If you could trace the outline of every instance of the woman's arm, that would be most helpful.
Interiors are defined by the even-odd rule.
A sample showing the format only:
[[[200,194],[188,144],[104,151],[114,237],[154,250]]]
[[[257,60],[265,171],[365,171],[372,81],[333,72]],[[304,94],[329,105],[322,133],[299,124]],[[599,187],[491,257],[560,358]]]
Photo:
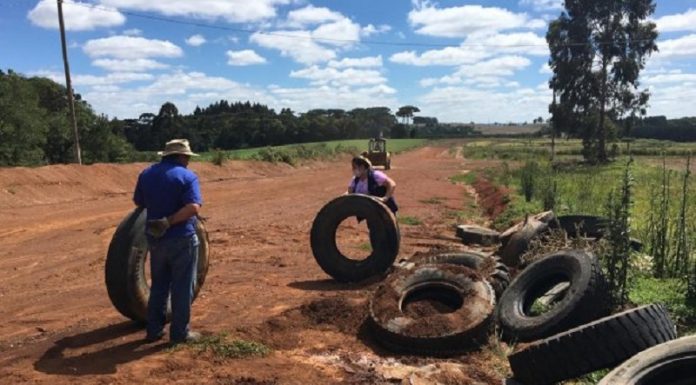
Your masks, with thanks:
[[[390,200],[388,199],[392,198],[396,188],[396,183],[391,179],[387,175],[383,185],[384,186],[386,187],[386,193],[382,200],[385,201]]]

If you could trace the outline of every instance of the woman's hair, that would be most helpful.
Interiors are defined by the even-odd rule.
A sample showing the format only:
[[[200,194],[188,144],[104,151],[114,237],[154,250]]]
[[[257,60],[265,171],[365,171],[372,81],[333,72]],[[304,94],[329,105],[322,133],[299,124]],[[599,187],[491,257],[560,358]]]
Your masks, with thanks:
[[[352,164],[356,166],[362,166],[367,169],[371,169],[372,165],[369,159],[368,159],[363,156],[354,156],[352,160]]]

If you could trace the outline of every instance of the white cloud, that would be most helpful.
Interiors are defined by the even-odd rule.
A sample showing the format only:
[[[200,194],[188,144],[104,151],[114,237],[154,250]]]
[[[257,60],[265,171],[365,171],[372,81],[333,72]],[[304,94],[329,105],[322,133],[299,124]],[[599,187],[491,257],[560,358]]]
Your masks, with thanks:
[[[548,63],[544,63],[540,68],[538,72],[541,74],[549,75],[554,73]]]
[[[301,88],[269,87],[268,91],[274,99],[277,106],[289,107],[296,111],[304,111],[317,108],[341,108],[347,110],[360,107],[372,107],[377,105],[394,107],[400,104],[395,97],[396,90],[383,84],[367,87],[350,87],[346,86],[338,87],[325,86]]]
[[[73,85],[77,87],[84,86],[111,86],[121,84],[150,80],[154,78],[152,74],[144,73],[121,72],[117,73],[110,73],[104,76],[77,74],[71,77]],[[33,73],[33,75],[45,77],[57,82],[63,82],[64,78],[62,73],[49,71],[40,71]]]
[[[199,0],[195,1],[187,0],[100,0],[102,4],[118,8],[159,13],[168,16],[179,16],[212,20],[221,18],[229,22],[236,23],[258,22],[276,17],[276,5],[287,4],[291,0]]]
[[[696,31],[696,9],[690,9],[682,14],[666,15],[655,20],[659,32],[693,31]]]
[[[338,21],[345,18],[341,13],[333,11],[324,7],[316,7],[312,5],[309,5],[304,8],[293,10],[288,13],[287,20],[290,26],[300,27],[310,25],[322,24],[327,22]]]
[[[489,56],[489,54],[481,50],[459,47],[447,47],[442,49],[426,51],[419,55],[414,51],[405,51],[394,54],[390,57],[390,61],[395,63],[419,66],[444,65],[448,66],[475,63]]]
[[[127,36],[112,36],[112,37],[90,40],[83,46],[84,52],[91,57],[110,57],[120,59],[138,59],[154,57],[179,57],[184,54],[180,47],[168,41]]]
[[[490,32],[522,28],[538,28],[540,24],[537,20],[532,21],[526,13],[514,13],[504,8],[492,7],[485,7],[478,5],[465,5],[447,8],[439,8],[426,1],[415,4],[415,8],[409,12],[408,19],[411,25],[415,28],[417,33],[425,35],[443,37],[465,37],[472,33],[483,31]]]
[[[318,44],[311,38],[311,31],[277,31],[272,34],[257,32],[250,36],[250,41],[264,47],[279,50],[282,56],[289,57],[300,63],[309,64],[328,61],[336,57],[335,51]]]
[[[349,86],[363,86],[385,84],[387,80],[379,71],[372,69],[361,69],[351,68],[341,69],[330,67],[323,68],[313,65],[314,66],[291,72],[289,77],[298,78],[302,78],[310,80],[312,85],[319,86],[326,85],[330,85],[334,87]]]
[[[685,36],[673,39],[662,41],[658,43],[659,52],[652,55],[658,59],[673,58],[679,58],[692,57],[696,56],[696,34],[691,34]]]
[[[441,65],[453,65],[472,64],[497,55],[518,54],[544,56],[548,55],[548,47],[544,38],[531,32],[521,32],[508,34],[490,33],[477,33],[469,35],[465,41],[458,47],[446,47],[442,49],[428,50],[419,55],[414,51],[407,51],[396,53],[390,57],[390,61],[397,63],[420,66]]]
[[[480,85],[490,87],[503,85],[503,78],[511,76],[530,65],[531,61],[525,57],[519,56],[503,56],[496,58],[467,65],[462,65],[454,74],[444,76],[438,79],[432,78],[423,79],[420,83],[424,88],[438,84],[459,85],[457,84]]]
[[[338,61],[334,60],[331,61],[327,64],[331,67],[339,68],[354,67],[381,67],[383,64],[382,57],[383,56],[379,55],[374,57],[350,58],[344,58]]]
[[[134,59],[115,59],[101,58],[93,61],[92,65],[99,67],[111,72],[139,72],[153,70],[164,69],[170,67],[167,65],[151,59],[142,58]]]
[[[91,30],[102,27],[114,27],[124,24],[126,20],[125,16],[113,7],[104,7],[94,8],[91,3],[76,2],[65,2],[63,5],[63,11],[66,30],[80,31]],[[28,19],[35,25],[45,28],[59,29],[56,1],[50,0],[41,0],[36,5],[27,15]]]
[[[345,18],[344,19],[330,23],[321,25],[314,30],[311,34],[314,39],[327,39],[321,41],[321,43],[339,46],[349,46],[353,45],[360,40],[360,36],[361,30],[360,25],[353,22],[349,19]]]
[[[361,35],[367,37],[372,35],[385,33],[391,31],[391,26],[384,24],[376,27],[372,24],[368,24],[367,26],[363,27],[361,31]]]
[[[548,105],[551,100],[551,91],[522,87],[517,88],[512,85],[511,90],[505,91],[494,90],[489,88],[457,87],[445,87],[435,88],[417,99],[417,103],[423,114],[438,117],[439,121],[450,122],[488,122],[529,121],[536,117],[548,115]]]
[[[254,51],[250,49],[235,51],[229,50],[226,52],[228,59],[228,64],[234,66],[245,66],[250,65],[261,64],[266,63],[266,59],[258,54]]]
[[[131,36],[141,36],[143,32],[142,31],[142,30],[135,28],[131,29],[123,30],[122,35]]]
[[[646,84],[653,85],[661,84],[659,85],[674,83],[682,83],[680,84],[689,83],[693,84],[696,83],[696,73],[682,73],[679,71],[675,72],[652,75],[644,76],[641,77],[641,81]]]
[[[522,6],[528,6],[532,7],[536,11],[540,12],[547,11],[559,11],[564,9],[563,0],[522,0],[518,3]]]
[[[206,43],[207,41],[204,36],[203,36],[199,34],[196,34],[189,37],[185,40],[186,44],[196,47],[200,46]]]

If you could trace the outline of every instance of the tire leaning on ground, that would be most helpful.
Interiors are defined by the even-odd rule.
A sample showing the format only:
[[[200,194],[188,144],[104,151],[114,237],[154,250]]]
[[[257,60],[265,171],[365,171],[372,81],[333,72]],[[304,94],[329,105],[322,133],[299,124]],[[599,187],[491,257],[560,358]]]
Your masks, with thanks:
[[[126,217],[118,226],[112,238],[107,254],[105,270],[105,278],[108,295],[112,303],[121,314],[137,322],[147,322],[147,304],[150,292],[145,271],[145,265],[149,253],[145,233],[146,210],[138,207]],[[196,230],[200,243],[194,294],[194,300],[205,281],[209,265],[209,246],[208,235],[202,222],[198,220]],[[170,315],[170,309],[168,309],[167,320]]]
[[[598,385],[693,385],[696,381],[696,336],[688,336],[658,345],[639,353],[615,369],[602,379]]]
[[[543,385],[578,377],[594,371],[614,366],[650,347],[672,340],[676,337],[676,328],[665,309],[660,305],[648,305],[612,315],[533,343],[508,357],[515,378],[525,384]],[[667,385],[660,377],[660,381],[651,383],[641,382],[634,384],[649,385]],[[627,385],[627,382],[608,382],[613,385]],[[691,365],[696,357],[692,346]],[[684,385],[688,383],[677,382],[673,384]]]
[[[506,265],[502,263],[498,257],[494,256],[486,256],[485,254],[471,251],[466,251],[462,252],[441,254],[424,259],[424,264],[450,264],[468,267],[482,273],[486,278],[493,288],[496,294],[496,299],[500,297],[510,283],[510,278],[509,271]]]
[[[465,245],[474,245],[491,246],[500,242],[500,233],[491,229],[474,225],[458,225],[456,231],[456,236],[460,238]]]
[[[609,311],[607,288],[598,259],[593,254],[580,250],[564,250],[545,255],[522,271],[506,290],[500,299],[498,309],[498,318],[504,337],[509,340],[530,341],[546,337],[607,315]],[[534,316],[531,311],[533,303],[561,282],[569,282],[570,286],[565,296],[561,299],[547,312]]]
[[[317,262],[323,271],[338,281],[345,282],[357,282],[376,276],[384,274],[392,265],[398,254],[400,241],[400,235],[396,218],[388,207],[374,197],[358,194],[351,194],[338,197],[326,204],[318,213],[313,223],[310,236],[310,241],[313,254]],[[362,260],[350,259],[341,253],[336,243],[336,232],[342,221],[352,217],[364,218],[367,222],[372,252],[368,257]]]
[[[495,295],[491,286],[483,277],[474,270],[467,267],[447,264],[418,266],[414,271],[402,270],[392,274],[377,288],[370,302],[369,308],[370,314],[369,322],[376,340],[387,349],[396,352],[442,356],[455,354],[478,347],[486,342],[492,325],[495,302]],[[439,303],[439,311],[424,312],[419,309],[409,313],[408,307],[413,302],[424,299]]]

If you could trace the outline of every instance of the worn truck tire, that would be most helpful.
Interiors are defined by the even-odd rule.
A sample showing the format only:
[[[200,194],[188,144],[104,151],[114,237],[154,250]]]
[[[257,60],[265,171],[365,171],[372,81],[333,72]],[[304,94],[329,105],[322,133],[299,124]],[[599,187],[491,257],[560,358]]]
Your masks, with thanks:
[[[456,231],[456,236],[460,238],[465,245],[475,245],[490,246],[499,243],[500,239],[500,233],[491,229],[474,225],[458,225]]]
[[[692,335],[657,345],[634,356],[616,368],[601,380],[598,385],[691,385],[696,384],[696,336]]]
[[[667,312],[661,305],[648,305],[603,318],[542,340],[534,342],[508,357],[515,378],[525,384],[543,385],[578,377],[594,371],[614,366],[648,348],[676,338],[676,329]],[[629,384],[626,382],[609,382],[613,384]],[[696,356],[691,355],[691,365]],[[667,385],[660,381],[653,384]],[[695,354],[692,346],[691,354]],[[648,384],[646,381],[638,384]]]
[[[546,223],[530,217],[518,230],[511,234],[503,246],[499,249],[498,254],[506,265],[515,267],[520,264],[522,255],[529,249],[532,241],[545,233],[549,231],[549,225]]]
[[[149,253],[145,232],[146,210],[137,208],[126,217],[118,226],[113,236],[108,249],[105,268],[105,279],[108,295],[115,308],[124,316],[138,322],[144,323],[147,319],[147,304],[150,292],[145,271],[145,265]],[[196,229],[199,240],[199,250],[196,279],[194,287],[194,300],[204,283],[209,265],[209,248],[208,235],[202,222],[198,220]],[[168,309],[167,320],[170,316],[170,310]]]
[[[561,229],[570,237],[584,237],[594,239],[601,239],[605,235],[607,227],[609,223],[609,219],[605,217],[588,215],[566,215],[558,217],[558,223]],[[634,251],[641,252],[644,246],[642,242],[635,238],[630,238],[630,246]]]
[[[471,251],[463,251],[465,252],[447,253],[429,257],[422,261],[426,264],[450,264],[468,267],[477,271],[486,278],[493,288],[496,294],[496,298],[499,298],[510,283],[510,277],[509,270],[506,265],[502,263],[498,257],[494,256],[488,256],[482,253]]]
[[[463,266],[445,265],[422,265],[412,271],[402,270],[389,276],[376,290],[370,302],[370,325],[377,342],[389,350],[401,353],[446,356],[476,348],[486,343],[491,328],[495,303],[495,295],[491,286],[483,277],[474,270]],[[409,312],[407,308],[412,300],[431,299],[447,305],[447,309],[441,312]]]
[[[562,331],[607,315],[610,309],[607,299],[607,289],[598,259],[593,254],[580,250],[565,250],[546,255],[523,270],[501,296],[498,308],[498,318],[504,337],[509,340],[522,341],[530,341],[547,337]],[[530,311],[533,303],[561,282],[569,282],[570,286],[566,295],[547,312],[534,316]]]
[[[323,271],[338,281],[345,282],[357,282],[376,276],[384,274],[392,265],[399,251],[400,235],[396,218],[388,207],[375,198],[365,195],[351,194],[338,197],[328,203],[319,211],[312,225],[310,237],[311,248],[315,259]],[[347,257],[340,252],[336,243],[336,235],[337,229],[341,222],[350,217],[357,217],[366,219],[368,227],[372,252],[365,260],[354,260]]]
[[[506,246],[514,234],[515,234],[522,230],[529,221],[538,222],[547,226],[543,229],[545,230],[548,228],[555,228],[559,227],[556,215],[553,211],[547,211],[545,212],[539,213],[528,217],[524,220],[510,227],[500,234],[499,238],[502,248]]]

